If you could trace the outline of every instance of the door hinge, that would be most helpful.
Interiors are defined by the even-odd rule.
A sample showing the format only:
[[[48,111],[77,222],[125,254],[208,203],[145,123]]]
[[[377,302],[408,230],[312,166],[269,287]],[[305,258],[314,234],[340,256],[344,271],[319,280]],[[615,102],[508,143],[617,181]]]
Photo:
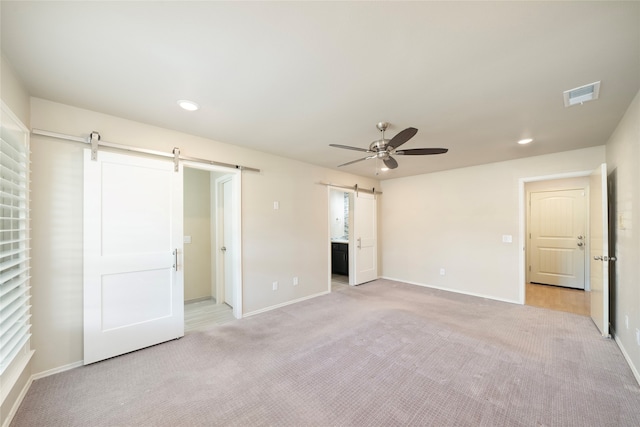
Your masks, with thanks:
[[[531,272],[531,266],[529,266],[529,272]]]

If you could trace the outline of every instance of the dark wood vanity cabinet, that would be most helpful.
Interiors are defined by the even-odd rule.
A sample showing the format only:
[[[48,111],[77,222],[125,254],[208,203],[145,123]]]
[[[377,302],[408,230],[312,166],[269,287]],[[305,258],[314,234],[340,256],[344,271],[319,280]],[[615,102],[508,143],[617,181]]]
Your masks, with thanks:
[[[332,242],[332,274],[349,275],[348,247],[348,243],[340,243]]]

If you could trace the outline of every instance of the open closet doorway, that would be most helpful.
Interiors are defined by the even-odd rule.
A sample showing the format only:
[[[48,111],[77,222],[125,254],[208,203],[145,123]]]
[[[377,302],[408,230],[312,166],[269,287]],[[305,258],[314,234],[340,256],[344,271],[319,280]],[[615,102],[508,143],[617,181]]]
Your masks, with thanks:
[[[526,183],[524,188],[525,194],[526,229],[525,234],[525,304],[585,315],[590,314],[589,252],[589,217],[588,213],[589,199],[589,176],[576,177],[542,180]]]
[[[185,162],[184,175],[184,217],[185,327],[186,331],[196,330],[242,317],[242,298],[240,260],[241,253],[240,242],[240,171],[197,163]]]

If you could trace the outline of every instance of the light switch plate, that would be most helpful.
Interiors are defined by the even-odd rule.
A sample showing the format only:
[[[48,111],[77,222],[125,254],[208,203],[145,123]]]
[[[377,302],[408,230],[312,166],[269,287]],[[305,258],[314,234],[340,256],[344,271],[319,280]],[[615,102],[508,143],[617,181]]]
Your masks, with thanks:
[[[513,239],[512,240],[512,235],[503,235],[502,238],[502,242],[505,243],[512,243]]]
[[[184,236],[183,241],[183,243],[189,244],[192,243],[192,239],[191,236]]]

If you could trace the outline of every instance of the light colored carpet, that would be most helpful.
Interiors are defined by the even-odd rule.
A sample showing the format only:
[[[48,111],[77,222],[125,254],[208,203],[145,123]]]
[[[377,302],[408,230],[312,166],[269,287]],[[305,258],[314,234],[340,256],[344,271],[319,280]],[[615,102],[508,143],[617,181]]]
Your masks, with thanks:
[[[640,389],[614,341],[601,338],[588,317],[470,297],[380,279],[358,287],[342,287],[328,295],[187,335],[185,338],[35,381],[11,426],[376,426],[412,425],[425,426],[640,426]]]

